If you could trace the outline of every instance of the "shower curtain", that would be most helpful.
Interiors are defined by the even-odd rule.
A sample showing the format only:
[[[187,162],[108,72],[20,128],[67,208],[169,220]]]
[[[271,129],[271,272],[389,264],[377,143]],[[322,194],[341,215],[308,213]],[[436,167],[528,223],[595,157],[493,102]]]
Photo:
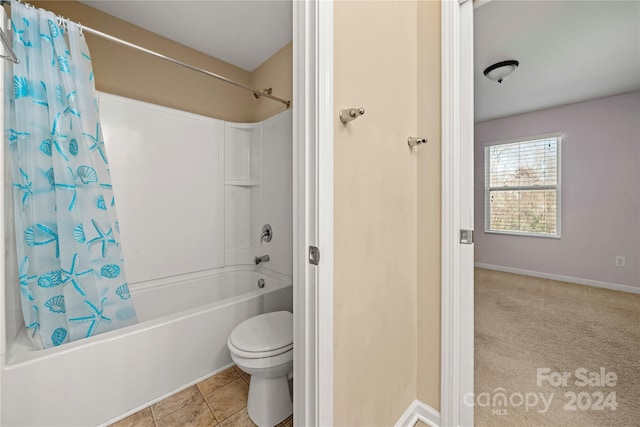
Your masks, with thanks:
[[[12,169],[19,281],[24,319],[31,336],[41,340],[43,347],[51,347],[132,324],[137,321],[124,272],[119,229],[109,171],[108,161],[101,129],[90,54],[79,25],[60,20],[52,13],[11,0],[13,48],[21,63],[13,65],[13,91],[7,89],[5,99],[5,125]]]

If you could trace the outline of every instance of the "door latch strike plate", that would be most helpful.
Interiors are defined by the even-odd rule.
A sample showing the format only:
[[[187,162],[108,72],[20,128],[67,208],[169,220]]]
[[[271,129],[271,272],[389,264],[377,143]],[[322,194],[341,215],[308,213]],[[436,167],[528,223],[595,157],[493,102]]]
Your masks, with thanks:
[[[317,265],[319,264],[320,256],[320,252],[318,248],[314,246],[309,246],[309,263],[313,265]]]
[[[465,230],[461,229],[460,232],[460,243],[463,244],[468,244],[470,245],[474,243],[474,230]]]

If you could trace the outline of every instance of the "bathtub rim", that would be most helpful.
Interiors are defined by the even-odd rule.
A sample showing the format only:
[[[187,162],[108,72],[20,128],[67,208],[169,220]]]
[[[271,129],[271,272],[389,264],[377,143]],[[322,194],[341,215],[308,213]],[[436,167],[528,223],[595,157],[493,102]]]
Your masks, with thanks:
[[[271,279],[272,286],[264,289],[258,289],[221,300],[201,305],[167,315],[137,323],[123,328],[106,332],[86,338],[66,343],[60,346],[43,349],[20,349],[13,351],[21,338],[20,334],[26,333],[25,325],[21,325],[19,333],[12,342],[7,342],[7,353],[0,355],[0,368],[9,370],[27,364],[36,363],[44,358],[57,357],[80,348],[92,346],[100,342],[106,342],[116,340],[121,337],[133,335],[146,330],[159,328],[178,319],[194,317],[200,313],[213,310],[274,292],[292,285],[292,277],[288,276],[263,267],[242,266],[231,266],[164,278],[152,281],[138,282],[145,285],[138,288],[134,283],[135,289],[131,294],[152,290],[155,286],[162,287],[170,286],[179,280],[184,281],[195,280],[240,272],[250,273]]]
[[[201,279],[213,276],[219,276],[236,273],[237,272],[254,273],[266,276],[277,281],[292,284],[292,277],[261,266],[256,267],[248,265],[232,265],[183,274],[131,283],[128,284],[131,295],[144,292],[149,290],[158,289],[174,285],[177,281],[184,282]]]

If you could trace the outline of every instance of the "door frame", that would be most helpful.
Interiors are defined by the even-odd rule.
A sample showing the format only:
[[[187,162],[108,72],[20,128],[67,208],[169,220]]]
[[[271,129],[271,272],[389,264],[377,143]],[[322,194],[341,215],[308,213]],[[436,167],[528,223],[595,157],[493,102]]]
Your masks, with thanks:
[[[333,0],[294,1],[293,11],[294,77],[294,217],[294,367],[295,419],[297,425],[333,426],[333,82]],[[473,406],[464,405],[465,396],[473,392],[473,246],[459,243],[460,229],[473,229],[473,2],[466,0],[441,0],[441,76],[442,144],[442,230],[441,397],[440,426],[473,425]],[[321,248],[321,261],[318,266],[311,266],[306,258],[309,245]]]
[[[441,38],[442,167],[442,236],[441,293],[441,411],[440,426],[473,426],[474,407],[465,403],[465,397],[473,396],[474,386],[474,285],[473,278],[474,246],[460,243],[460,230],[474,230],[473,149],[474,126],[473,121],[473,5],[470,0],[442,0],[441,5]]]
[[[293,2],[293,60],[294,70],[293,115],[294,131],[293,160],[293,232],[294,346],[294,418],[296,425],[321,426],[333,426],[333,120],[333,0],[305,0]],[[311,265],[307,256],[310,245],[320,249],[320,261],[318,265]]]

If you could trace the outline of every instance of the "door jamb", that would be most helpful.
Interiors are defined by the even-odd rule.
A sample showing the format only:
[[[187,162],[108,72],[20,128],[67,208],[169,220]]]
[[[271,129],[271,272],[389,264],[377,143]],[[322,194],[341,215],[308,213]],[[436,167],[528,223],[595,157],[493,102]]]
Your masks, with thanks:
[[[293,216],[294,344],[294,422],[298,425],[333,425],[333,0],[306,0],[293,2],[294,127]],[[307,257],[309,246],[317,246],[321,252],[320,263],[316,266],[309,264]]]
[[[441,334],[441,426],[473,425],[473,405],[467,402],[469,396],[473,396],[473,371],[474,367],[473,350],[473,246],[460,244],[460,229],[473,229],[473,150],[468,150],[469,143],[473,148],[473,9],[471,0],[443,0],[441,4],[442,130],[442,276],[441,289],[442,293]]]

